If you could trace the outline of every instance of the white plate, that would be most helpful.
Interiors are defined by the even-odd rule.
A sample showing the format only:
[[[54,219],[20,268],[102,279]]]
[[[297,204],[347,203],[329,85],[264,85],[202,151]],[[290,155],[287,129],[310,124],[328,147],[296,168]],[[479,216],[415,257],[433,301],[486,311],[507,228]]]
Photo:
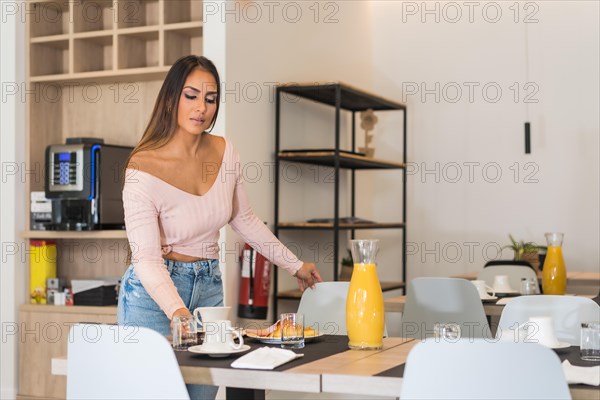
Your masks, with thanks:
[[[264,337],[258,336],[252,333],[247,333],[246,336],[253,339],[260,341],[262,343],[267,344],[271,344],[280,345],[281,343],[281,338],[274,338]],[[305,336],[305,342],[309,342],[314,339],[316,338],[324,335],[324,333],[320,332],[316,335],[312,336]]]
[[[203,348],[203,345],[197,345],[189,348],[187,350],[193,353],[208,355],[211,357],[226,357],[232,354],[241,353],[249,350],[251,346],[247,345],[243,345],[240,349],[232,349],[224,351],[218,351],[210,350]]]

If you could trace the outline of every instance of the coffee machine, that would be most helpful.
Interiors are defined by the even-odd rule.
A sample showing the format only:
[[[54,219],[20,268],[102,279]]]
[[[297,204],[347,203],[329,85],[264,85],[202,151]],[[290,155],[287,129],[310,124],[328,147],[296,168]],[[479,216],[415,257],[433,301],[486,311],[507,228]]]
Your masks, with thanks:
[[[48,230],[79,230],[124,229],[124,216],[122,200],[122,187],[125,164],[133,148],[122,146],[104,144],[103,139],[91,138],[68,138],[65,144],[51,145],[47,147],[45,157],[46,165],[45,194],[47,198],[52,200],[52,220],[45,225]]]

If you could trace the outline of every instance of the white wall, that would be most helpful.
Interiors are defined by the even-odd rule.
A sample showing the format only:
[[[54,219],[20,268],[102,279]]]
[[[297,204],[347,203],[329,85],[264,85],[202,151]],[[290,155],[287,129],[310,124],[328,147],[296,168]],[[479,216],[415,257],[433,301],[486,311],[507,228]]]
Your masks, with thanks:
[[[599,241],[599,45],[598,2],[577,1],[561,2],[480,2],[471,10],[462,2],[382,2],[373,2],[373,57],[375,90],[392,97],[402,97],[408,105],[410,175],[408,185],[408,240],[411,244],[408,264],[409,278],[426,275],[450,275],[481,268],[486,259],[497,257],[497,247],[507,244],[509,232],[519,239],[545,244],[544,231],[565,232],[564,253],[568,270],[598,271],[600,262]],[[386,123],[375,130],[383,155],[390,146]],[[524,154],[524,123],[528,119],[532,125],[532,154]],[[393,194],[381,198],[381,210],[391,210]],[[494,86],[502,89],[496,103]],[[516,83],[521,90],[515,100]],[[507,249],[502,258],[512,258]],[[475,88],[471,100],[469,86]],[[482,91],[487,83],[489,92]]]
[[[290,82],[318,82],[343,81],[368,89],[371,85],[371,45],[370,8],[367,2],[341,2],[320,3],[318,11],[313,2],[278,2],[270,12],[263,2],[239,2],[237,14],[232,2],[228,4],[229,13],[223,14],[227,25],[226,42],[226,63],[225,98],[227,135],[239,151],[242,163],[259,166],[260,176],[254,176],[256,169],[248,170],[246,187],[256,214],[273,228],[274,186],[271,172],[274,152],[275,113],[274,84]],[[287,138],[294,138],[285,144],[287,148],[312,146],[318,147],[320,143],[333,145],[333,128],[334,114],[330,108],[302,102],[298,108],[284,107],[283,111]],[[333,209],[333,190],[313,183],[309,179],[299,183],[288,183],[285,192],[294,194],[282,206],[282,220],[297,217],[304,219],[313,216],[324,216]],[[289,240],[320,245],[320,253],[303,251],[301,259],[317,262],[325,273],[331,274],[331,264],[323,263],[325,248],[324,243],[332,242],[332,233],[289,236]],[[237,278],[239,266],[235,252],[229,252],[227,258],[229,296],[226,302],[235,305],[237,301]],[[294,288],[296,283],[285,271],[281,271],[280,287]],[[235,249],[240,237],[232,233],[227,239],[227,250]]]
[[[21,99],[20,93],[14,93],[15,83],[19,89],[24,81],[24,28],[19,14],[13,15],[12,10],[17,10],[17,7],[3,9],[0,27],[0,52],[2,61],[0,65],[0,151],[1,171],[0,194],[0,242],[2,259],[0,263],[0,319],[2,326],[2,336],[0,342],[0,398],[5,399],[15,398],[17,391],[17,370],[18,321],[17,306],[25,301],[25,264],[22,255],[23,241],[17,233],[23,229],[24,217],[24,183],[21,177],[21,172],[24,165],[24,120],[25,106]]]

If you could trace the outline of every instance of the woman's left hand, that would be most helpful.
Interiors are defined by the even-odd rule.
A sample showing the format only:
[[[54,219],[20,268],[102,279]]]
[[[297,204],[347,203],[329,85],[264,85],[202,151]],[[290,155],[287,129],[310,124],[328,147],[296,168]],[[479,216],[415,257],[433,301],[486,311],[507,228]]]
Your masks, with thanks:
[[[309,287],[314,288],[315,283],[323,281],[316,266],[314,263],[304,263],[303,266],[293,275],[297,278],[299,287],[302,292]]]

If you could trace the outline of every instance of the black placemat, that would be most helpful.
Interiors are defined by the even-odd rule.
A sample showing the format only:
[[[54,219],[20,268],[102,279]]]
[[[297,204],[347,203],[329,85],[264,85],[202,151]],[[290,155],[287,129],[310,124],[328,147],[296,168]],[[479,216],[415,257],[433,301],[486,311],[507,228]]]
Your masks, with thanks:
[[[337,335],[324,335],[306,343],[304,348],[300,349],[291,349],[295,352],[305,356],[282,365],[274,370],[281,371],[292,368],[324,358],[348,350],[348,337]],[[204,355],[192,353],[188,351],[175,351],[176,357],[180,366],[195,366],[219,368],[231,368],[231,363],[236,359],[251,351],[265,346],[278,348],[281,346],[275,345],[267,345],[254,340],[245,338],[245,344],[250,345],[251,349],[243,353],[233,354],[224,358],[215,358]]]
[[[587,367],[600,365],[600,362],[588,361],[581,360],[580,355],[580,350],[579,346],[572,346],[567,348],[558,350],[555,351],[562,362],[567,359],[573,366],[582,366]],[[384,371],[375,376],[392,377],[403,377],[405,368],[405,364],[400,365]],[[570,384],[569,387],[574,388],[583,388],[592,389],[597,387],[593,386],[580,384]]]

